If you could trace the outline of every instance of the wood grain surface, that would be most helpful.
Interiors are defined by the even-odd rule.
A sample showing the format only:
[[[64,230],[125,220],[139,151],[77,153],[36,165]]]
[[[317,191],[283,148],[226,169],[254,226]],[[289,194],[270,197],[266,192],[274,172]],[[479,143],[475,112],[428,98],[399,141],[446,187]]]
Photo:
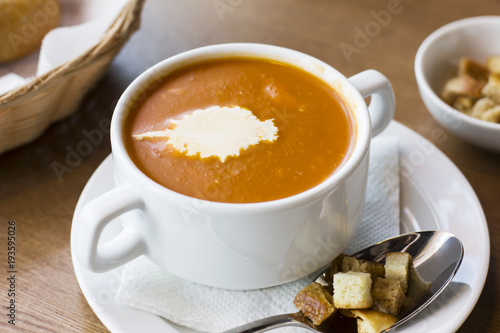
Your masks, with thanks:
[[[432,31],[445,24],[464,17],[500,14],[500,0],[457,1],[391,0],[366,1],[304,0],[148,0],[144,9],[141,27],[118,56],[103,79],[83,101],[79,110],[73,115],[54,124],[36,141],[0,155],[0,306],[0,332],[108,332],[89,306],[80,289],[73,270],[70,249],[70,231],[74,209],[82,190],[89,178],[110,151],[109,139],[104,126],[111,117],[115,103],[125,88],[136,76],[155,63],[180,52],[204,45],[228,42],[257,42],[279,45],[305,52],[330,64],[348,76],[370,68],[379,70],[391,80],[396,94],[397,108],[395,119],[430,140],[452,160],[464,174],[478,195],[487,219],[491,241],[491,256],[489,274],[482,294],[475,308],[458,332],[463,333],[481,332],[486,333],[500,332],[499,270],[500,258],[500,155],[474,147],[447,133],[446,140],[435,141],[432,134],[441,127],[428,113],[418,93],[413,68],[414,58],[419,45]],[[16,220],[16,326],[7,324],[9,282],[7,278],[7,229],[9,220]],[[356,52],[346,56],[341,49],[342,43],[354,44],[356,31],[375,19],[373,14],[396,5],[394,12]],[[71,161],[71,166],[62,173],[54,170],[54,162],[68,165],[68,155],[86,139],[85,133],[96,129],[104,135],[84,155]]]

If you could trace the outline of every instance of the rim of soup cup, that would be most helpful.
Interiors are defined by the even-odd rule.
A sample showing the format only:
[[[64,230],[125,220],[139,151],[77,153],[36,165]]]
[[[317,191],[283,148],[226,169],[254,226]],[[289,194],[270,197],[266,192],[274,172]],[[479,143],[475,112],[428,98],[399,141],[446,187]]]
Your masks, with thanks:
[[[128,176],[132,175],[137,181],[147,187],[151,191],[181,205],[187,205],[197,203],[206,212],[216,213],[220,215],[239,214],[259,214],[274,211],[278,211],[303,204],[324,196],[336,188],[354,172],[363,160],[368,151],[371,139],[371,125],[367,107],[363,98],[346,77],[331,66],[320,60],[304,53],[283,47],[264,44],[250,43],[228,43],[210,45],[183,52],[168,58],[156,64],[141,74],[129,85],[120,98],[115,108],[112,118],[110,131],[113,162],[118,163]],[[138,92],[140,87],[150,87],[152,78],[164,78],[171,72],[190,64],[209,59],[216,59],[226,57],[252,57],[271,60],[291,64],[301,69],[308,71],[335,89],[349,110],[353,119],[353,128],[354,141],[348,158],[324,181],[305,191],[286,197],[269,201],[244,203],[233,203],[213,201],[192,197],[172,190],[156,182],[141,171],[131,159],[125,147],[124,140],[123,126],[131,109],[130,104],[131,98]],[[334,79],[331,83],[324,79],[325,74]],[[340,88],[350,96],[345,96],[336,89]],[[308,64],[307,69],[297,64]],[[124,182],[130,182],[130,178]]]

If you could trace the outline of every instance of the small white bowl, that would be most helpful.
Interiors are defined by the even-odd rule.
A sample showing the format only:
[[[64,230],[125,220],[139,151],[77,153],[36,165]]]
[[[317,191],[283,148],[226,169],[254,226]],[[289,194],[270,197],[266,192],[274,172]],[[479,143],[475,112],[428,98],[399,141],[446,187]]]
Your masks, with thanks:
[[[500,152],[500,124],[483,121],[466,115],[455,109],[446,103],[440,98],[440,94],[447,80],[456,75],[457,68],[459,61],[463,56],[483,63],[489,55],[500,55],[500,16],[482,16],[459,20],[441,27],[426,38],[417,51],[415,62],[415,74],[419,90],[424,103],[431,114],[445,129],[466,141],[493,151]]]

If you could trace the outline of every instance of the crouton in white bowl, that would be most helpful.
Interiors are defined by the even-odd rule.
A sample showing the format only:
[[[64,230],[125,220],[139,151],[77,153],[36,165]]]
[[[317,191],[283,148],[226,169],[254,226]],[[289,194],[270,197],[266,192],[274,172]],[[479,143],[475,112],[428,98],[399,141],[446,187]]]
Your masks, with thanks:
[[[493,151],[500,152],[500,104],[495,101],[496,93],[500,94],[495,84],[500,76],[495,66],[496,56],[500,56],[500,39],[498,34],[500,30],[500,16],[483,16],[467,18],[450,23],[435,31],[426,38],[419,48],[415,60],[415,74],[419,90],[424,103],[431,114],[445,129],[464,140],[476,145]],[[486,74],[477,76],[476,65],[486,67]]]

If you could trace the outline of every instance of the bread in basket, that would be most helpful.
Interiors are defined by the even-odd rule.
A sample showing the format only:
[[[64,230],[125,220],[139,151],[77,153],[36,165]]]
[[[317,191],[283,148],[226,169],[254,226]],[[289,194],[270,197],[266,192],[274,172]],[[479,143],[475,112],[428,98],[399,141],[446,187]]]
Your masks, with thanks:
[[[27,84],[0,95],[0,154],[4,152],[29,142],[40,136],[50,124],[74,112],[85,95],[97,82],[103,75],[115,56],[131,35],[138,28],[144,0],[129,0],[125,5],[115,20],[98,43],[79,56],[31,80]]]

